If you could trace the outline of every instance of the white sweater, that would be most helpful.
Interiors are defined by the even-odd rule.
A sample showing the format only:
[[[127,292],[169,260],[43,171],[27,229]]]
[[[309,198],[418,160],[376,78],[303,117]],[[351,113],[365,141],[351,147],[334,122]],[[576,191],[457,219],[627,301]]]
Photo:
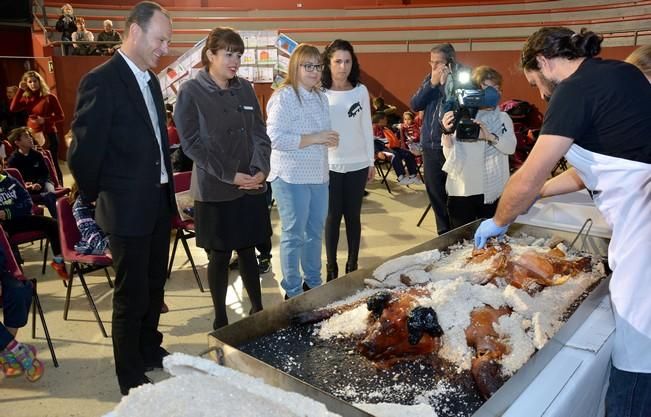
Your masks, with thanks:
[[[481,121],[486,124],[489,131],[498,137],[498,142],[493,145],[481,139],[475,142],[466,142],[458,141],[455,136],[442,138],[443,150],[446,161],[442,169],[447,173],[446,190],[448,195],[462,197],[460,196],[484,195],[485,203],[489,204],[498,199],[509,177],[509,166],[508,155],[514,153],[516,145],[516,140],[512,121],[508,114],[495,109],[496,110],[479,110],[475,119]]]
[[[329,102],[329,111],[332,128],[340,134],[338,147],[328,149],[329,170],[342,173],[355,171],[372,166],[374,162],[373,132],[372,127],[369,96],[366,86],[359,84],[351,90],[342,91],[324,90]]]

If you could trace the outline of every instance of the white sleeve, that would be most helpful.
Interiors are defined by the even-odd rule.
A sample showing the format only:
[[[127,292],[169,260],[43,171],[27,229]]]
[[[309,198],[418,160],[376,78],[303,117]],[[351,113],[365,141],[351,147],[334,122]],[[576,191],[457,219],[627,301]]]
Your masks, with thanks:
[[[360,103],[364,103],[361,122],[362,124],[362,128],[365,133],[365,141],[367,148],[367,152],[369,160],[369,166],[373,166],[375,161],[375,155],[374,142],[373,129],[372,125],[370,96],[366,87],[360,84]]]
[[[501,132],[493,132],[497,135],[498,139],[497,143],[491,144],[493,146],[502,153],[506,155],[510,155],[514,153],[516,148],[517,140],[514,132],[514,128],[513,123],[509,115],[504,112],[500,112],[500,116],[503,128]]]

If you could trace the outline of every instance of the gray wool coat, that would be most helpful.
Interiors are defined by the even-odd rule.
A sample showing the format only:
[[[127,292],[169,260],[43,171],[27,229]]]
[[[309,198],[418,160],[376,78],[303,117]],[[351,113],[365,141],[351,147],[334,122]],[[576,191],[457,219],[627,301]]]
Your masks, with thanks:
[[[196,200],[204,202],[215,202],[235,200],[246,193],[255,194],[266,192],[266,185],[263,189],[244,192],[232,183],[237,172],[254,175],[258,172],[264,173],[265,177],[269,174],[271,146],[259,104],[252,85],[246,80],[236,77],[231,80],[228,88],[222,89],[214,82],[207,70],[201,70],[195,78],[184,82],[180,88],[175,106],[174,117],[183,152],[194,161],[191,184],[191,195]]]

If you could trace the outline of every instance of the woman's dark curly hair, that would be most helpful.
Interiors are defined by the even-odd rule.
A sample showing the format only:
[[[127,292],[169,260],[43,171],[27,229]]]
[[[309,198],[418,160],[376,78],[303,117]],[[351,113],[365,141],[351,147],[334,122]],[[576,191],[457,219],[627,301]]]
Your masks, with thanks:
[[[352,67],[349,75],[348,76],[348,80],[354,88],[360,82],[360,70],[359,63],[351,43],[345,40],[340,39],[336,39],[326,47],[322,55],[322,62],[324,66],[321,81],[323,89],[330,89],[332,86],[332,74],[330,68],[330,62],[333,54],[339,50],[347,51],[350,53],[352,60]]]
[[[522,69],[527,70],[539,70],[540,68],[536,57],[541,55],[548,59],[559,57],[571,60],[579,58],[589,58],[599,54],[603,37],[596,33],[583,28],[577,33],[568,28],[562,27],[545,27],[537,31],[529,37],[522,50],[520,64]]]

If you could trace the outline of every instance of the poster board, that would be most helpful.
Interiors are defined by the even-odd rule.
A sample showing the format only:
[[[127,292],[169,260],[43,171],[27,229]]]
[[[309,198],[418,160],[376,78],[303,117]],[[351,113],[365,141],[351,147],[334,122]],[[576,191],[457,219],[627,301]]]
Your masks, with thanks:
[[[237,75],[254,83],[272,83],[272,88],[286,77],[289,56],[298,44],[286,35],[280,34],[276,31],[238,31],[244,42],[245,49]],[[166,103],[174,103],[180,86],[184,82],[195,77],[202,68],[201,61],[201,52],[208,38],[203,38],[176,60],[160,72],[158,76],[164,98]]]

